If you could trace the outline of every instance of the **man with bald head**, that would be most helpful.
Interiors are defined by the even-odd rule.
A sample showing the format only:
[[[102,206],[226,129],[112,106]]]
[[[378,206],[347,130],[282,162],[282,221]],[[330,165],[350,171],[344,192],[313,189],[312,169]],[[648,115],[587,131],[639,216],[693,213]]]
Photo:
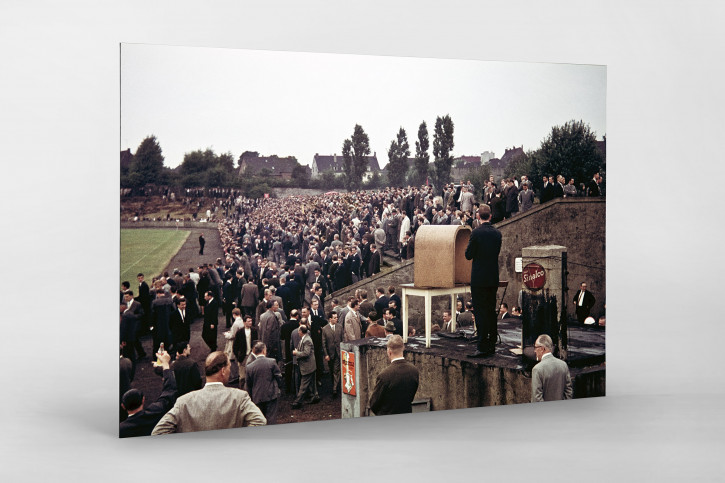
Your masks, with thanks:
[[[174,406],[159,422],[153,430],[152,435],[182,432],[189,432],[265,425],[267,421],[258,407],[254,404],[246,391],[239,389],[225,386],[228,382],[231,369],[231,364],[229,359],[223,351],[216,351],[209,354],[205,362],[206,384],[202,389],[191,392],[178,398]]]

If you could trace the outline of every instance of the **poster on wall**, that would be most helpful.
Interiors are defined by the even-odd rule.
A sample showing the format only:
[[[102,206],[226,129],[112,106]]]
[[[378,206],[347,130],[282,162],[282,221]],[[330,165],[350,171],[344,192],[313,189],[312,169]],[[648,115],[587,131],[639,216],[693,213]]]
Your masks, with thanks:
[[[410,413],[418,405],[431,411],[605,396],[606,271],[606,66],[417,58],[122,44],[120,51],[120,328],[119,435],[126,437]],[[401,302],[402,285],[414,283],[414,270],[436,270],[434,280],[447,280],[456,263],[437,263],[425,244],[447,247],[448,225],[468,225],[471,233],[459,255],[472,262],[470,284],[460,284],[454,297],[413,297],[404,315]],[[427,224],[426,236],[416,241],[416,232]],[[355,363],[367,369],[355,375]]]

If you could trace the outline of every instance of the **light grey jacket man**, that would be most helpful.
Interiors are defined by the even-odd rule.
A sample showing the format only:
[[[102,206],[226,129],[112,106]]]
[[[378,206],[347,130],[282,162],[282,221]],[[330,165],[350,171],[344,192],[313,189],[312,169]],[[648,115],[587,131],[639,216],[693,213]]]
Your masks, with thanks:
[[[297,348],[298,352],[297,357],[297,363],[298,363],[301,375],[305,375],[310,374],[316,371],[316,361],[314,351],[314,344],[309,334],[305,334],[302,338]]]
[[[573,394],[572,384],[568,366],[565,362],[555,357],[550,353],[545,353],[542,357],[540,362],[533,367],[532,374],[532,396],[531,401],[536,402],[571,399]]]
[[[190,392],[178,398],[174,406],[159,422],[152,431],[151,435],[212,430],[253,426],[261,426],[266,425],[266,419],[260,410],[252,401],[247,392],[236,388],[225,387],[221,382],[216,383],[208,383],[200,390]]]

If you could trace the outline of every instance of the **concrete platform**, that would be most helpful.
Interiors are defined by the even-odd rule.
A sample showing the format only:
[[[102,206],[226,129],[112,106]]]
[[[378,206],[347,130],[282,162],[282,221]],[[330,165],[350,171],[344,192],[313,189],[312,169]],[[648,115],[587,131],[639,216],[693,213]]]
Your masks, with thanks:
[[[470,358],[466,355],[476,351],[471,327],[461,329],[457,334],[433,334],[430,348],[426,348],[424,336],[410,337],[406,343],[405,358],[416,366],[420,373],[420,381],[416,399],[430,401],[430,411],[487,406],[515,404],[530,402],[531,396],[531,369],[533,365],[510,350],[521,348],[521,324],[518,319],[510,318],[498,322],[501,339],[493,356],[481,359]],[[571,327],[569,331],[569,365],[574,388],[574,398],[605,396],[605,330]],[[386,338],[367,338],[342,344],[340,348],[353,352],[356,358],[356,396],[343,394],[342,407],[342,418],[365,416],[369,414],[367,406],[378,374],[389,364],[385,348]]]

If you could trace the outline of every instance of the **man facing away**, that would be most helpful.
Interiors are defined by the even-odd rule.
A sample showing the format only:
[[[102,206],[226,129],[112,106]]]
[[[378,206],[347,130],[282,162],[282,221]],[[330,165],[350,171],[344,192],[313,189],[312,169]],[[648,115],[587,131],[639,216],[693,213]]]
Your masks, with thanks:
[[[478,339],[477,351],[469,357],[487,357],[494,354],[497,334],[496,305],[496,294],[499,282],[499,273],[498,260],[502,239],[501,233],[490,223],[491,217],[491,208],[487,205],[480,205],[479,214],[482,224],[472,232],[465,253],[466,259],[473,260],[471,274],[471,290],[472,300],[475,316],[475,322]]]
[[[162,392],[157,401],[144,407],[145,399],[144,393],[137,389],[131,389],[125,392],[122,398],[122,406],[128,413],[128,418],[119,425],[119,437],[147,436],[151,434],[154,427],[169,409],[176,399],[177,390],[174,372],[169,368],[170,355],[165,351],[157,356],[163,367],[163,387]]]
[[[206,384],[203,389],[191,392],[177,399],[176,404],[159,422],[153,430],[152,435],[222,429],[265,425],[267,421],[261,411],[252,401],[247,392],[236,388],[225,387],[231,371],[231,364],[229,359],[223,351],[215,351],[208,355],[205,362]]]
[[[278,399],[283,378],[277,362],[273,359],[266,357],[266,345],[262,342],[257,342],[252,350],[255,357],[254,361],[248,364],[246,368],[245,390],[247,390],[253,402],[257,405],[264,415],[267,420],[268,425],[275,424],[278,410]]]
[[[535,343],[535,351],[536,357],[539,363],[535,365],[532,371],[532,395],[531,402],[537,402],[570,399],[572,399],[573,391],[568,365],[563,361],[553,356],[553,342],[550,336],[546,334],[541,334],[537,339]]]
[[[375,387],[370,399],[370,408],[375,415],[399,414],[412,412],[412,404],[419,385],[419,372],[415,366],[403,358],[404,344],[401,336],[392,334],[387,343],[387,355],[391,364],[378,375]]]
[[[308,332],[308,327],[304,325],[300,325],[298,331],[301,338],[297,348],[293,350],[293,354],[297,359],[299,367],[301,378],[300,386],[296,397],[292,405],[292,409],[298,409],[302,407],[302,401],[309,391],[313,396],[311,403],[318,403],[320,399],[317,393],[315,381],[316,369],[316,365],[313,342]]]

